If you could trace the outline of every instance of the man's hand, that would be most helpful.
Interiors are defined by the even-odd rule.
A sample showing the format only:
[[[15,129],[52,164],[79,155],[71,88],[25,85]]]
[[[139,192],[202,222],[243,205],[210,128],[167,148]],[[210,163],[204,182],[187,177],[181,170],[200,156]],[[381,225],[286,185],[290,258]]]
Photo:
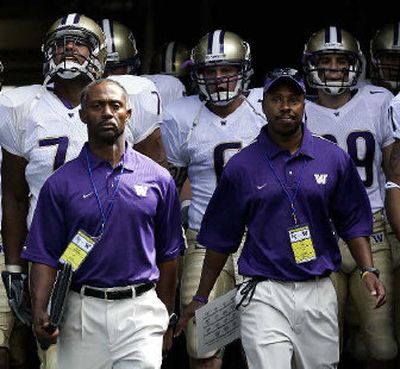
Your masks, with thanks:
[[[32,321],[32,317],[31,310],[28,304],[27,299],[25,292],[27,277],[26,273],[19,272],[15,272],[3,271],[1,275],[4,284],[8,299],[9,304],[13,312],[18,319],[23,323],[31,327]]]
[[[38,317],[36,321],[33,324],[33,330],[36,337],[40,345],[43,350],[47,350],[51,344],[56,344],[59,333],[59,329],[49,323],[49,317],[47,313],[43,313],[42,316]]]
[[[371,306],[372,309],[376,309],[385,304],[386,300],[386,293],[385,288],[381,280],[373,273],[368,272],[365,275],[362,279],[367,289],[372,297],[373,295],[375,299],[375,303]]]
[[[168,354],[172,347],[173,343],[173,337],[174,327],[169,327],[165,333],[163,339],[163,343],[162,354],[163,358],[166,358]]]
[[[192,300],[190,304],[185,308],[177,324],[175,332],[175,337],[179,336],[182,332],[186,328],[188,323],[191,318],[194,318],[196,310],[203,306],[204,306],[205,303],[198,301]]]

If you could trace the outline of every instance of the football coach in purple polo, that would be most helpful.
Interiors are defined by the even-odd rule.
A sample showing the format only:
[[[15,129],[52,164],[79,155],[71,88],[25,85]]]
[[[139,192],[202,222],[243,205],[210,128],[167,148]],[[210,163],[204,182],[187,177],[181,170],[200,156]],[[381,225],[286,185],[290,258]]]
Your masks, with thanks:
[[[187,321],[207,300],[208,295],[229,254],[236,251],[246,228],[247,236],[239,262],[239,272],[246,277],[237,294],[237,303],[240,311],[241,337],[250,369],[336,368],[339,361],[339,340],[336,292],[328,275],[340,268],[341,258],[334,230],[347,242],[360,270],[360,275],[366,286],[365,292],[371,294],[371,308],[377,308],[385,302],[385,289],[372,262],[369,238],[372,231],[372,214],[364,186],[350,157],[338,146],[320,137],[312,135],[303,122],[305,97],[304,81],[296,70],[285,68],[275,70],[268,75],[264,87],[263,109],[268,121],[255,141],[236,155],[228,162],[203,218],[198,240],[207,250],[198,291],[179,321],[176,334],[180,334]]]
[[[169,324],[169,317],[174,311],[176,283],[176,260],[184,246],[180,217],[180,205],[173,179],[166,170],[148,158],[134,151],[125,141],[124,129],[131,114],[125,89],[113,80],[97,80],[82,90],[80,115],[88,130],[88,142],[84,145],[78,158],[68,162],[51,176],[42,187],[32,224],[22,256],[32,262],[30,278],[34,332],[42,346],[57,342],[57,356],[60,369],[133,368],[138,367],[161,368],[163,341],[165,351],[172,345],[172,331]],[[72,266],[73,275],[61,326],[52,333],[48,331],[49,319],[47,308],[59,264],[69,262]]]

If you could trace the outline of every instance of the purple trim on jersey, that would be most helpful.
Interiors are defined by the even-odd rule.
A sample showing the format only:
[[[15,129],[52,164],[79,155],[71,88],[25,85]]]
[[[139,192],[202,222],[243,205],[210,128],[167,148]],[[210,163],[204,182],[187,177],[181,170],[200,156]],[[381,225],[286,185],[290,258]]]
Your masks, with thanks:
[[[79,23],[81,16],[80,14],[76,14],[73,21],[74,24]]]
[[[60,24],[63,25],[65,25],[66,21],[68,17],[68,15],[67,15],[63,17]]]
[[[120,177],[119,190],[104,228],[103,236],[94,247],[82,265],[74,274],[72,284],[76,289],[85,284],[101,287],[121,286],[159,280],[159,270],[156,264],[177,258],[184,248],[182,232],[179,198],[173,180],[167,171],[146,157],[127,147],[124,156],[124,171],[121,175],[122,161],[114,168],[108,163],[90,153],[93,177],[102,205],[107,208],[111,200],[115,185]],[[83,229],[89,234],[93,234],[101,220],[101,216],[92,185],[89,178],[85,153],[87,143],[78,158],[67,163],[58,170],[45,182],[40,193],[35,213],[22,257],[37,263],[42,263],[57,269],[60,256],[79,229]]]
[[[219,39],[220,53],[223,54],[224,52],[224,41],[225,31],[221,31],[220,34]]]
[[[370,235],[372,231],[372,214],[365,188],[349,155],[336,145],[319,137],[313,136],[304,126],[304,134],[300,150],[292,155],[272,142],[264,126],[256,141],[232,157],[226,165],[221,178],[206,210],[197,239],[200,244],[218,252],[229,254],[237,249],[246,230],[246,240],[238,263],[240,274],[252,277],[256,276],[287,281],[300,281],[309,279],[315,276],[327,276],[330,272],[338,270],[341,264],[341,257],[336,238],[332,230],[332,222],[339,236],[346,240]],[[294,223],[289,200],[267,162],[269,157],[276,173],[292,196],[301,177],[301,183],[294,204],[299,226],[308,225],[316,254],[316,259],[296,264],[289,238],[288,230],[294,227]]]
[[[212,54],[213,38],[214,32],[212,32],[208,34],[207,52],[207,54]]]

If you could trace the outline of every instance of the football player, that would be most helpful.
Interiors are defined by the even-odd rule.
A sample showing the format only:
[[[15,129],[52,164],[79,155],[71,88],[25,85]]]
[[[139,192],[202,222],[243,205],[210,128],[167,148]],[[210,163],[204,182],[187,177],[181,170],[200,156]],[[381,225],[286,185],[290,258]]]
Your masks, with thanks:
[[[106,36],[107,42],[107,60],[105,73],[104,75],[116,80],[122,84],[129,93],[132,90],[136,90],[141,86],[156,86],[158,91],[161,105],[160,109],[170,102],[181,97],[185,94],[185,89],[183,84],[175,77],[164,75],[146,75],[138,76],[140,69],[140,58],[135,39],[131,30],[119,22],[109,19],[102,19],[99,23]],[[165,153],[162,144],[158,125],[149,135],[147,139],[142,141],[136,149],[147,155],[160,164],[166,167]],[[140,102],[146,107],[146,101]],[[135,106],[132,110],[135,111]]]
[[[0,282],[0,369],[9,369],[9,341],[11,333],[12,327],[13,322],[12,313],[9,306],[6,292],[4,288],[4,284]],[[2,243],[1,234],[0,235],[0,272],[4,271],[5,267],[3,247]],[[0,60],[0,92],[2,86],[3,80],[3,76],[4,68],[2,63]],[[1,218],[1,206],[0,208],[0,220]],[[1,162],[1,153],[0,155],[0,164]]]
[[[360,328],[367,348],[369,368],[391,368],[398,352],[393,329],[393,278],[391,252],[385,229],[384,204],[381,185],[384,181],[382,167],[384,172],[388,168],[390,153],[394,140],[388,112],[389,105],[393,96],[391,92],[384,88],[364,83],[355,88],[362,70],[362,54],[358,41],[348,32],[335,26],[331,26],[314,33],[305,45],[302,62],[304,71],[310,86],[316,89],[318,94],[315,101],[307,101],[305,113],[307,118],[306,122],[310,130],[336,143],[350,154],[356,165],[367,191],[374,216],[374,232],[371,238],[374,265],[377,269],[372,272],[379,274],[380,269],[380,277],[387,289],[387,303],[377,311],[371,310],[369,296],[365,295],[355,262],[344,242],[340,241],[342,257],[342,266],[340,271],[334,275],[338,294],[340,321],[343,327],[343,313],[345,304],[352,300],[358,313]]]
[[[162,47],[153,54],[151,65],[151,74],[164,74],[173,76],[179,79],[184,84],[186,91],[187,95],[197,94],[196,86],[190,75],[190,49],[183,43],[174,41],[170,41],[162,45]]]
[[[185,307],[189,304],[198,286],[205,249],[195,241],[203,215],[221,174],[225,163],[243,147],[247,145],[255,138],[266,121],[261,109],[262,88],[246,90],[252,72],[250,47],[248,43],[234,33],[221,30],[215,30],[202,37],[191,53],[192,77],[199,90],[199,95],[188,96],[169,104],[166,108],[161,128],[162,136],[169,163],[175,167],[175,179],[180,186],[188,176],[191,185],[192,193],[192,201],[189,207],[188,220],[189,228],[186,233],[188,246],[184,259],[184,267],[181,282],[181,306]],[[200,357],[197,352],[196,326],[191,321],[186,332],[187,350],[190,357],[190,365],[192,369],[207,368],[221,368],[222,352],[210,352]],[[238,281],[236,257],[230,257],[211,295],[211,299],[223,294],[233,288]]]
[[[91,81],[102,77],[105,68],[107,51],[105,35],[96,22],[86,16],[74,13],[67,15],[55,21],[46,34],[42,49],[45,58],[43,66],[44,84],[16,88],[0,96],[0,144],[3,149],[2,183],[3,187],[3,241],[5,249],[6,269],[5,281],[9,282],[8,297],[20,302],[26,273],[26,268],[19,257],[33,214],[41,186],[51,173],[67,161],[76,157],[87,139],[87,129],[79,117],[80,91]],[[135,112],[129,124],[134,145],[144,140],[160,122],[159,99],[155,88],[155,93],[147,92],[145,98],[141,97],[143,92],[140,90],[130,94],[130,102]],[[53,346],[46,353],[42,353],[42,368],[56,368],[56,363]],[[22,304],[17,304],[15,312],[25,318],[27,313]]]
[[[396,22],[385,25],[376,31],[376,32],[370,43],[371,73],[371,83],[384,87],[396,94],[400,91],[400,86],[400,22]]]

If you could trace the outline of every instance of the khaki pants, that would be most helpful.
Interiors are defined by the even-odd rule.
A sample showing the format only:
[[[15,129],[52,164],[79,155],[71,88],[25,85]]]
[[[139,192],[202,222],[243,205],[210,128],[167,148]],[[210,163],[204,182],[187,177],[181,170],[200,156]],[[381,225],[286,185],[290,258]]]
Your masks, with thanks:
[[[184,309],[191,301],[197,290],[200,280],[201,272],[206,250],[205,248],[197,243],[196,238],[198,232],[188,228],[186,235],[187,243],[188,247],[184,256],[183,269],[180,294],[181,309]],[[237,261],[241,251],[241,247],[237,252],[229,257],[209,296],[210,301],[232,290],[236,285],[241,283],[243,279],[238,273],[237,268]],[[207,358],[221,355],[219,351],[210,352],[200,357],[197,353],[197,330],[192,318],[187,326],[186,333],[187,351],[190,357],[195,358]]]
[[[359,325],[359,331],[358,337],[362,337],[363,343],[366,347],[369,357],[379,360],[390,360],[396,357],[397,353],[397,346],[394,333],[394,289],[393,285],[394,281],[393,275],[391,251],[387,236],[384,217],[382,212],[378,212],[374,214],[374,220],[373,233],[370,239],[374,266],[381,270],[380,278],[384,284],[386,289],[386,304],[375,310],[371,309],[374,299],[368,292],[360,278],[358,269],[347,245],[344,241],[340,240],[339,245],[342,257],[342,264],[340,272],[331,275],[337,291],[339,310],[339,320],[342,337],[343,332],[344,320],[348,321],[353,326]],[[354,314],[348,315],[347,311],[352,311]]]

